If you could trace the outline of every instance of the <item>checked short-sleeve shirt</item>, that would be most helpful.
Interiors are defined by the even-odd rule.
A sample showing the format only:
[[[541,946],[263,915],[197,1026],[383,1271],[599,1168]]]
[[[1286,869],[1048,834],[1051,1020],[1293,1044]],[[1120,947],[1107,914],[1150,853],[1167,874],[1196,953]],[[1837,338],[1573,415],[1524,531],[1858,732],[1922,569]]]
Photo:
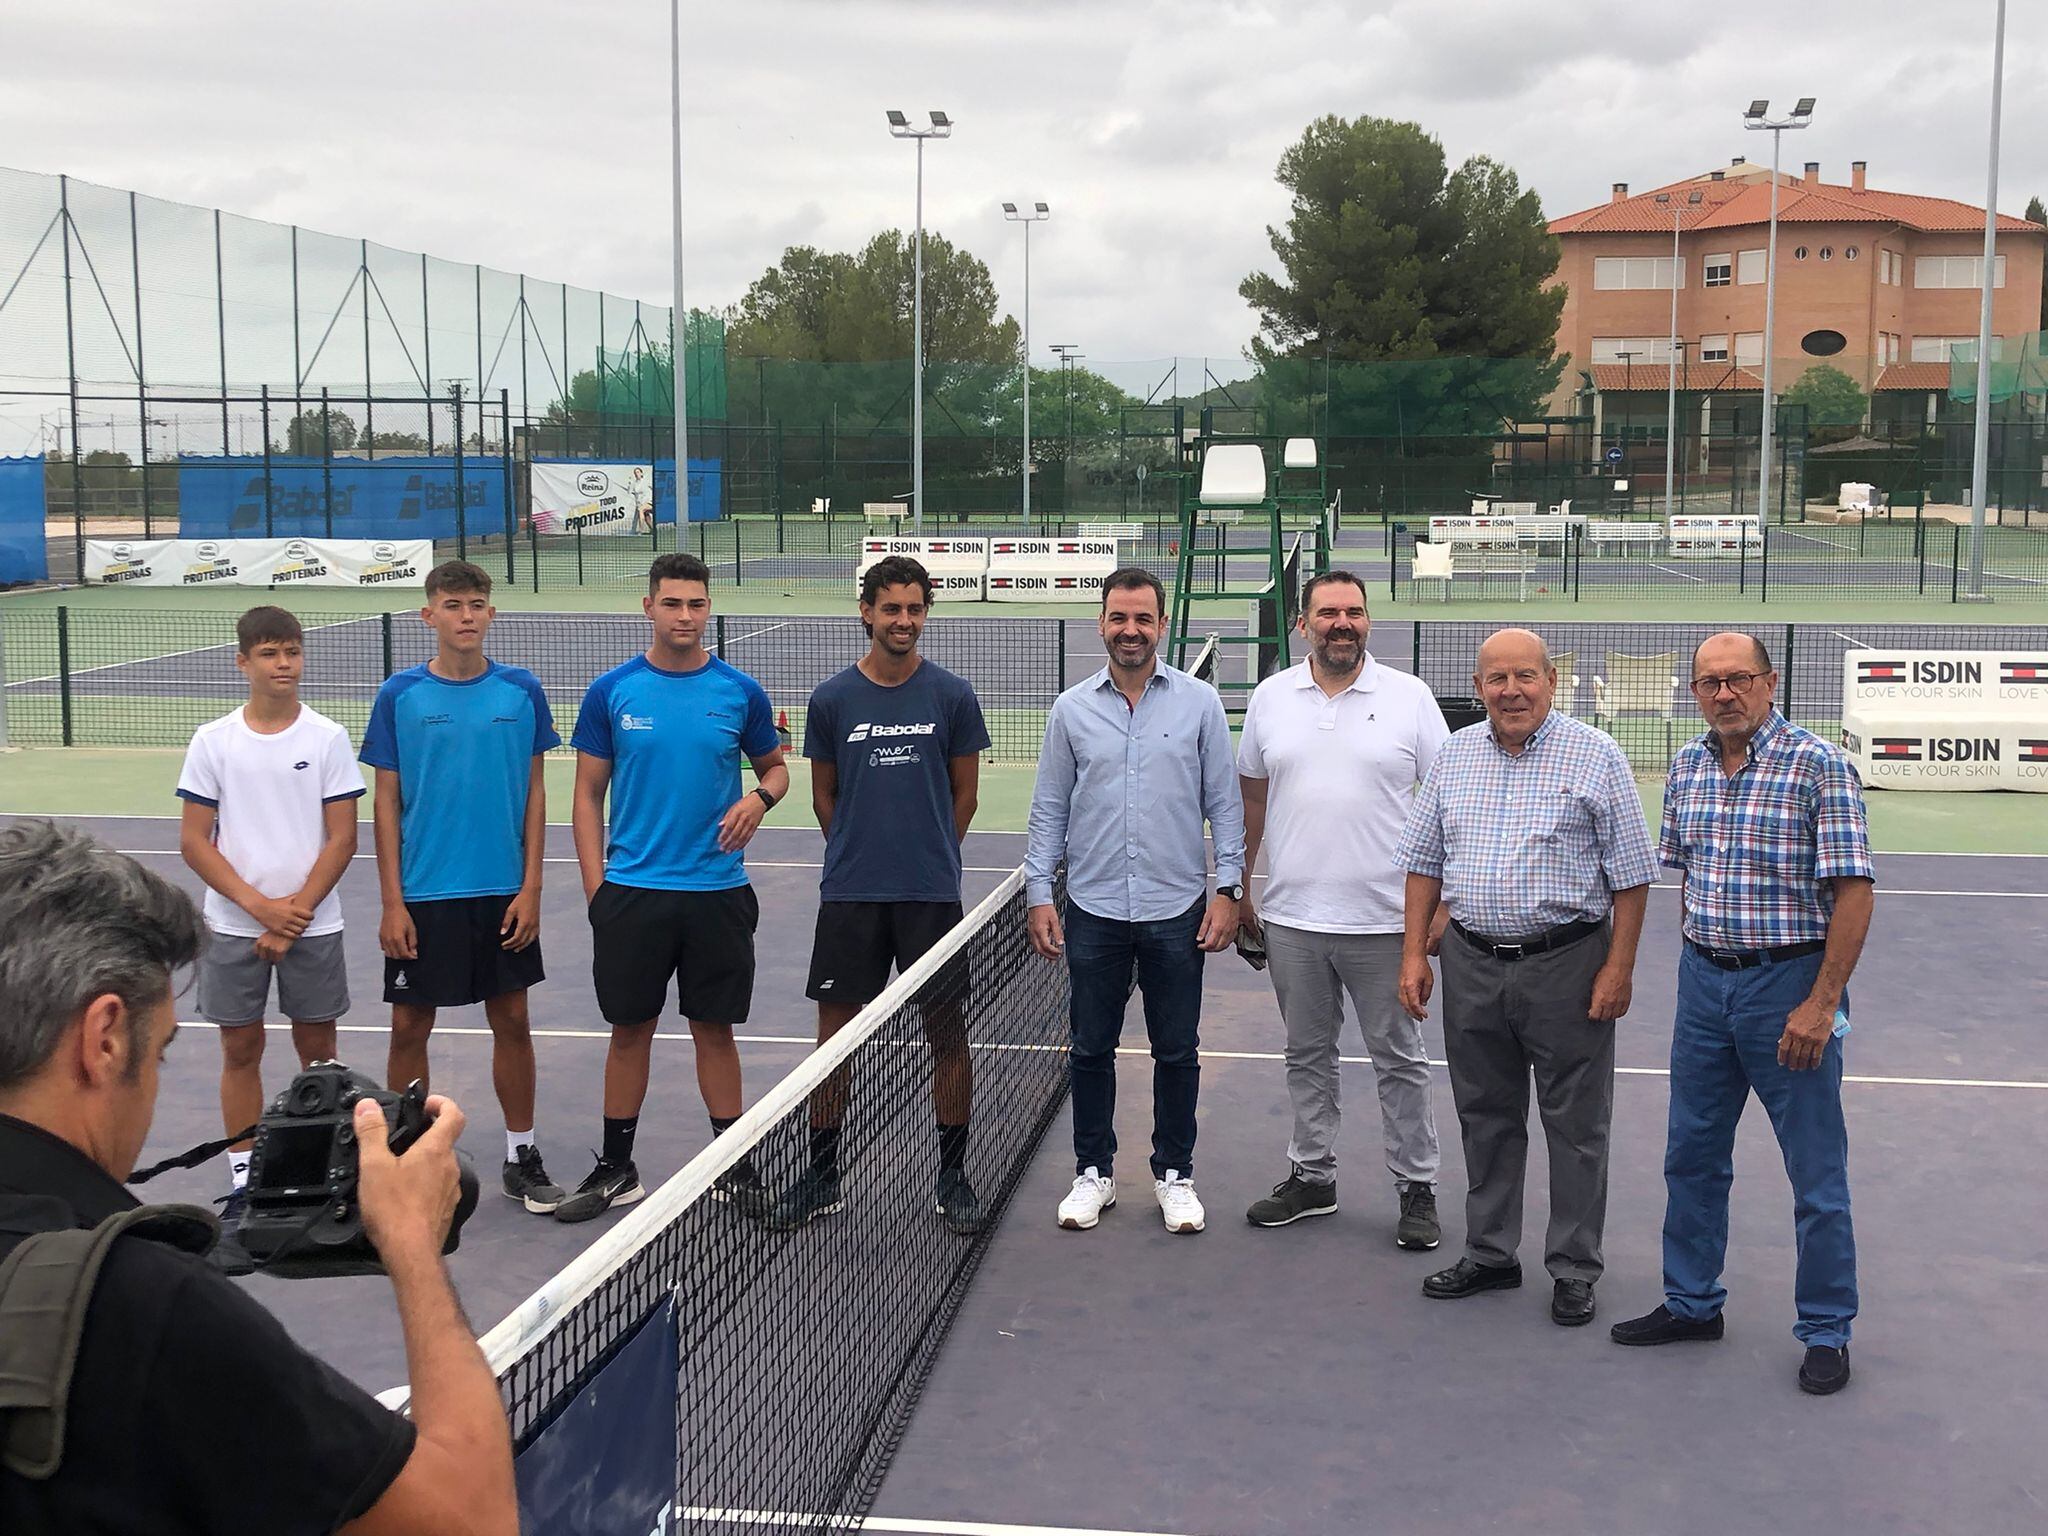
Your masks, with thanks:
[[[1852,762],[1842,750],[1788,721],[1775,708],[1749,744],[1747,762],[1733,777],[1722,770],[1718,737],[1711,732],[1682,746],[1675,755],[1666,792],[1658,852],[1662,862],[1685,873],[1683,930],[1686,939],[1716,950],[1753,950],[1825,939],[1834,904],[1833,878],[1874,878],[1862,788]]]
[[[1412,807],[1395,862],[1409,872],[1443,880],[1442,899],[1453,919],[1468,930],[1504,942],[1530,938],[1575,921],[1605,919],[1616,892],[1651,883],[1656,870],[1641,803],[1626,756],[1612,738],[1571,717],[1551,713],[1515,755],[1503,750],[1485,721],[1458,731],[1439,750]]]

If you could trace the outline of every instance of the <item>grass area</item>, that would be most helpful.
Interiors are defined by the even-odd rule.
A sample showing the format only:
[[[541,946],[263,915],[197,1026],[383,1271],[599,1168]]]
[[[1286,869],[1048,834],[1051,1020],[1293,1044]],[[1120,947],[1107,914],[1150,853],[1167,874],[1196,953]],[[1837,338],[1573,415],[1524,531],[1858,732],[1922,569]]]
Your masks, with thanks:
[[[0,814],[103,815],[176,815],[179,809],[172,790],[183,754],[177,749],[61,748],[0,753]],[[1867,795],[1873,843],[1881,851],[2048,855],[2048,797],[2008,793],[1941,793],[1873,791]],[[1035,770],[1027,765],[984,765],[977,828],[987,831],[1023,831]],[[769,825],[812,827],[807,764],[791,760],[792,794],[768,816]],[[567,822],[574,761],[558,753],[545,765],[551,821]],[[1661,806],[1662,779],[1640,780],[1646,816],[1653,826]],[[370,814],[366,796],[361,813]]]

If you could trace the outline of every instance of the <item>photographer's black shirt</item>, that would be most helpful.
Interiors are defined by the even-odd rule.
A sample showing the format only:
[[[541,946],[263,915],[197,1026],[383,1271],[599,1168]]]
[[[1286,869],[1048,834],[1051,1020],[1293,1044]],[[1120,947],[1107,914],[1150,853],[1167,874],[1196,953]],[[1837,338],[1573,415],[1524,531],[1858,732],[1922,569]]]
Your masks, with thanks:
[[[394,1480],[414,1448],[414,1427],[294,1343],[272,1315],[201,1259],[132,1235],[118,1239],[97,1280],[73,1379],[62,1464],[50,1480],[34,1483],[0,1467],[0,1529],[6,1536],[247,1532],[275,1536],[331,1532],[370,1509]],[[0,1115],[0,1258],[32,1232],[89,1227],[138,1201],[71,1145],[27,1123]]]

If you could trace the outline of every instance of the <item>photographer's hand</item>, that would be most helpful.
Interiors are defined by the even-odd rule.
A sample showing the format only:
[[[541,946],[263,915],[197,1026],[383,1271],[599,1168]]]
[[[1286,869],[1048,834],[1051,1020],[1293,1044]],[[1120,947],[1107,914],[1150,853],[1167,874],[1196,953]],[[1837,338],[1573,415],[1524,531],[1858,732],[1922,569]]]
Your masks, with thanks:
[[[413,1146],[397,1157],[389,1150],[387,1125],[381,1106],[369,1098],[358,1101],[353,1120],[360,1151],[359,1196],[365,1230],[394,1278],[402,1266],[424,1259],[437,1265],[458,1200],[458,1170],[453,1148],[466,1120],[452,1099],[436,1095],[425,1102],[430,1124]]]

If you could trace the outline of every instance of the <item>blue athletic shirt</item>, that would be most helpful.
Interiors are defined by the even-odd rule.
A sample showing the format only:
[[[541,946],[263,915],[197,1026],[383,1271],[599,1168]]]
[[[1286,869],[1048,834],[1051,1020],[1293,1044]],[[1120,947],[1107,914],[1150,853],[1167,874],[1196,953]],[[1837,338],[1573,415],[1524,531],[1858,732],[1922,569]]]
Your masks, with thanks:
[[[545,694],[531,671],[491,662],[479,677],[462,681],[438,677],[425,663],[390,676],[378,690],[359,756],[368,766],[399,773],[401,796],[401,884],[407,902],[516,894],[524,878],[524,826],[533,757],[561,744]]]
[[[748,883],[741,851],[721,852],[716,840],[723,815],[742,796],[740,762],[774,752],[778,738],[768,697],[757,682],[714,656],[693,672],[673,672],[655,667],[643,654],[596,678],[586,692],[572,737],[575,749],[612,762],[606,880],[634,888],[701,891],[733,889]]]
[[[837,798],[826,849],[821,895],[823,901],[960,901],[961,861],[955,827],[949,766],[952,759],[977,755],[991,745],[981,709],[969,682],[929,661],[922,661],[909,679],[893,688],[877,684],[852,665],[820,684],[810,698],[805,721],[805,757],[837,765]]]

